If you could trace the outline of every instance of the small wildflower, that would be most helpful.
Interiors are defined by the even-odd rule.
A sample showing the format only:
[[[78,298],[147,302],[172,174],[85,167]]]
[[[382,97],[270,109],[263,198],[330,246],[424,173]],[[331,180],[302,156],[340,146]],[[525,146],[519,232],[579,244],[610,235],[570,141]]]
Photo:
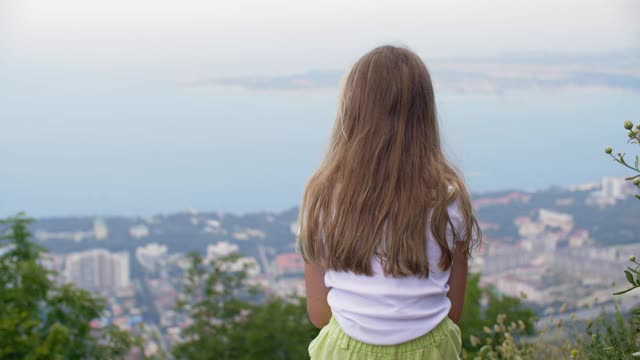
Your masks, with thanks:
[[[559,310],[559,313],[563,313],[565,312],[567,308],[567,304],[565,303],[564,303]]]
[[[613,150],[610,146],[609,146],[605,148],[605,153],[607,154],[611,154]],[[523,292],[520,293],[523,294]]]
[[[631,138],[635,138],[636,134],[636,132],[632,130],[628,132],[628,137]]]
[[[527,294],[525,292],[521,291],[520,292],[520,298],[523,299],[527,299]]]
[[[636,125],[636,129],[639,130],[640,130],[640,123]]]
[[[497,324],[494,325],[494,329],[496,332],[500,332],[501,329],[499,325]]]
[[[637,178],[633,180],[633,184],[637,186],[640,185],[640,179],[637,179]]]
[[[518,320],[518,324],[521,330],[524,330],[525,328],[525,324],[522,320]]]
[[[575,316],[575,313],[571,313],[569,317],[570,320],[574,320]]]
[[[625,129],[630,130],[633,128],[633,123],[629,120],[625,120],[624,125]]]
[[[563,325],[563,321],[561,318],[557,323],[557,328],[561,328]]]
[[[629,257],[629,261],[635,262],[634,261],[636,260],[636,257],[632,255],[632,256]],[[635,180],[634,183],[635,185]]]
[[[483,330],[486,334],[491,334],[491,329],[489,329],[486,325],[485,327],[484,325]]]
[[[479,338],[475,336],[471,335],[470,338],[470,342],[473,347],[479,346],[481,342]]]
[[[555,311],[555,310],[552,306],[548,307],[544,309],[544,313],[545,315],[549,314],[553,314]]]
[[[575,349],[574,348],[571,352],[571,358],[574,359],[577,357],[578,353],[579,352]]]
[[[640,357],[640,352],[636,352],[631,355],[635,357]]]

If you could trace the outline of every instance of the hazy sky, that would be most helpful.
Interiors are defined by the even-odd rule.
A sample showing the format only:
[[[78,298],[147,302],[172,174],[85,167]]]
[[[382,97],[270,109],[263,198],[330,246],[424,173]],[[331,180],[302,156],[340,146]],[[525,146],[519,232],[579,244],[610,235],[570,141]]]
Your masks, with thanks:
[[[435,70],[434,77],[447,148],[455,163],[465,171],[472,190],[525,189],[598,180],[601,176],[624,174],[602,155],[602,146],[624,143],[623,119],[640,120],[640,0],[524,1],[220,1],[150,0],[71,1],[0,0],[0,217],[24,210],[33,215],[106,214],[142,215],[181,210],[193,206],[203,210],[252,211],[287,208],[297,204],[305,181],[321,159],[335,112],[337,78],[357,57],[374,46],[389,42],[411,46]],[[216,83],[221,77],[241,86],[260,78],[265,87],[217,88],[184,84]],[[288,85],[312,80],[325,89],[320,92]]]
[[[563,51],[602,51],[640,46],[640,2],[633,0],[544,0],[534,1],[506,0],[484,1],[351,1],[337,0],[315,1],[283,0],[259,1],[114,0],[106,1],[76,0],[0,0],[0,44],[16,61],[27,60],[49,63],[143,72],[166,71],[183,76],[245,74],[257,72],[282,73],[320,68],[344,67],[365,50],[385,42],[406,43],[425,57],[476,56],[496,55],[508,52]]]

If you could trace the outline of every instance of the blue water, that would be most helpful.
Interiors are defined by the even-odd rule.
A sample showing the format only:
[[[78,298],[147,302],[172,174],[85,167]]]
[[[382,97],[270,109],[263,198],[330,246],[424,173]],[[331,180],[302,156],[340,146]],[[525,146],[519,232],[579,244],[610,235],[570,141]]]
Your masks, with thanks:
[[[183,210],[188,208],[239,212],[286,209],[298,203],[306,179],[321,160],[332,124],[336,101],[336,91],[304,93],[264,93],[241,90],[185,87],[174,81],[132,76],[58,69],[34,74],[16,71],[1,72],[0,93],[0,217],[24,210],[35,216],[104,214],[139,215]],[[533,189],[595,181],[606,175],[622,175],[626,173],[604,156],[603,149],[607,144],[631,153],[639,148],[625,144],[626,133],[622,126],[624,119],[640,121],[640,94],[599,90],[532,91],[498,95],[472,95],[438,94],[439,113],[448,155],[464,172],[472,191],[508,189]]]

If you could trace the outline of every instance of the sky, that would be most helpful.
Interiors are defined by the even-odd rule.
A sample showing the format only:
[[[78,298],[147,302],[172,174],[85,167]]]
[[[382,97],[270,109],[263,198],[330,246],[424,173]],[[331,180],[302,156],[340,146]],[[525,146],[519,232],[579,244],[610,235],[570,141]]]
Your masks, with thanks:
[[[240,212],[284,209],[296,205],[306,179],[322,157],[335,109],[338,78],[362,53],[384,42],[408,46],[419,54],[432,70],[453,157],[467,173],[472,190],[482,191],[506,188],[534,188],[595,180],[603,173],[622,174],[608,164],[591,167],[586,159],[565,174],[530,177],[502,173],[490,155],[478,158],[477,149],[499,152],[513,149],[543,171],[545,162],[559,168],[572,154],[554,156],[564,143],[569,147],[601,150],[601,144],[615,144],[619,136],[613,125],[640,112],[640,1],[593,1],[360,1],[188,1],[166,0],[59,1],[0,0],[0,164],[0,217],[22,210],[37,216],[108,214],[139,215],[183,210],[192,206],[202,209]],[[513,115],[520,117],[533,137],[515,142],[497,134]],[[546,131],[574,134],[548,142],[557,146],[539,154],[529,154]],[[589,129],[575,126],[581,122],[590,124]],[[592,139],[589,147],[580,138]],[[488,137],[480,142],[478,132]]]
[[[640,5],[636,0],[490,1],[351,1],[335,0],[308,2],[288,0],[262,1],[234,1],[122,0],[102,1],[60,0],[56,1],[2,0],[0,4],[0,44],[19,60],[30,59],[50,64],[76,66],[116,71],[159,72],[188,76],[205,73],[213,76],[297,72],[317,68],[342,68],[372,46],[387,42],[408,44],[425,57],[465,57],[490,56],[513,52],[562,51],[589,52],[638,47]]]

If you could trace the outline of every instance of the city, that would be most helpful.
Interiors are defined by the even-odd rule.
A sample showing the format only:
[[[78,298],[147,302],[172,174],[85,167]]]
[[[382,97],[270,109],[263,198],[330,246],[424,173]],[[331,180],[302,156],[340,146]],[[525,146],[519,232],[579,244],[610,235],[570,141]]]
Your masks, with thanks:
[[[207,261],[234,253],[240,254],[234,269],[248,268],[248,279],[265,290],[265,294],[291,299],[304,295],[303,260],[295,251],[295,240],[297,208],[281,212],[269,212],[240,215],[192,210],[182,213],[141,218],[120,218],[98,217],[39,219],[33,226],[34,238],[49,251],[43,265],[56,272],[57,283],[70,282],[81,288],[100,293],[108,299],[108,310],[104,318],[93,321],[91,326],[97,329],[109,324],[140,334],[145,340],[144,350],[147,357],[168,349],[181,339],[181,329],[188,325],[190,320],[175,310],[175,303],[184,285],[184,273],[189,264],[186,253],[197,251]],[[471,271],[481,273],[481,284],[490,284],[503,294],[521,298],[537,312],[543,323],[547,310],[563,304],[584,318],[592,316],[594,310],[585,308],[592,303],[612,307],[609,295],[617,288],[610,280],[619,278],[618,285],[625,281],[621,270],[629,255],[640,254],[640,246],[632,237],[638,230],[632,214],[624,211],[635,188],[622,178],[607,177],[596,183],[578,185],[563,189],[556,188],[532,192],[515,191],[474,196],[474,205],[486,240],[472,257]],[[608,223],[625,224],[613,240],[600,237],[600,228]],[[628,296],[622,306],[625,310],[640,302],[638,296]],[[597,223],[589,220],[595,216],[601,217]]]

